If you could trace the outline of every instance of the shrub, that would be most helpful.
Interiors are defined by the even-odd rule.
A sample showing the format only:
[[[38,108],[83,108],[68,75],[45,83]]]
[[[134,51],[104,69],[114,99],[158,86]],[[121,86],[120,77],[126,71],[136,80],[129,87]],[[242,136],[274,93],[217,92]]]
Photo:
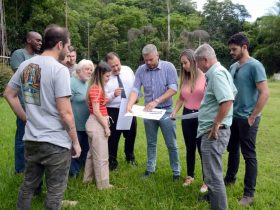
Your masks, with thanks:
[[[13,74],[13,72],[10,67],[5,64],[1,63],[0,64],[0,97],[4,96],[3,95],[3,93],[8,82]]]
[[[261,48],[257,50],[256,51],[253,56],[261,62],[262,62],[266,70],[266,73],[270,76],[271,76],[275,73],[279,73],[280,71],[279,67],[280,65],[280,54],[279,50],[280,44],[278,43],[274,43],[273,45],[269,45]]]

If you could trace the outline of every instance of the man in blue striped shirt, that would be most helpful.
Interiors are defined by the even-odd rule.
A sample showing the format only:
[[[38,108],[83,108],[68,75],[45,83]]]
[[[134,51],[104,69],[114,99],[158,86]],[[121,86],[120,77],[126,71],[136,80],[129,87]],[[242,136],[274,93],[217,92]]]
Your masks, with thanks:
[[[170,162],[173,173],[173,180],[179,180],[180,174],[180,169],[178,149],[176,139],[176,123],[169,118],[172,111],[172,105],[173,103],[172,96],[176,94],[178,85],[177,80],[177,75],[176,70],[173,64],[169,62],[160,60],[159,57],[156,46],[152,44],[148,44],[143,48],[142,53],[145,64],[139,66],[136,72],[134,86],[130,94],[126,111],[131,112],[132,106],[136,101],[142,85],[144,89],[145,105],[144,111],[151,111],[153,108],[166,109],[166,113],[159,121],[155,120],[144,119],[147,143],[147,155],[148,153],[147,168],[144,175],[145,179],[155,172],[156,164],[156,152],[158,129],[160,127],[167,147],[168,149]]]

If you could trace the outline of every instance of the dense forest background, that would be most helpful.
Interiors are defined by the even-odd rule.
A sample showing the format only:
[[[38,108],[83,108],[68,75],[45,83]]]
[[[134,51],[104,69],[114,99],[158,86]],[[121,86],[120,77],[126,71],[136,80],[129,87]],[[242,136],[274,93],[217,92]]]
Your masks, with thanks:
[[[241,31],[250,37],[251,45],[250,50],[252,55],[264,63],[269,75],[280,71],[280,0],[276,4],[266,16],[259,18],[252,23],[245,20],[251,16],[243,5],[233,3],[229,0],[220,1],[214,0],[208,0],[204,6],[202,12],[197,11],[196,2],[189,0],[80,0],[4,0],[8,48],[10,52],[23,46],[25,34],[31,30],[42,33],[46,26],[53,23],[68,27],[71,33],[71,41],[73,46],[77,48],[79,59],[88,58],[94,61],[102,60],[105,54],[110,51],[116,51],[120,56],[123,63],[136,69],[141,61],[141,50],[146,43],[154,43],[159,49],[161,58],[173,62],[179,69],[179,53],[186,48],[195,48],[203,42],[209,42],[215,49],[219,59],[227,68],[232,62],[228,52],[227,41],[230,36]]]

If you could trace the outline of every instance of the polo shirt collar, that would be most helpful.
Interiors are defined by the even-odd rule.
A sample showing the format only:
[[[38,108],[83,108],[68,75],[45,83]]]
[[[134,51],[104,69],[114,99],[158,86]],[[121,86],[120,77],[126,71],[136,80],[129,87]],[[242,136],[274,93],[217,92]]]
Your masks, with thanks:
[[[213,64],[205,74],[206,77],[209,78],[210,78],[214,70],[219,66],[221,66],[220,62],[215,62],[217,63]]]

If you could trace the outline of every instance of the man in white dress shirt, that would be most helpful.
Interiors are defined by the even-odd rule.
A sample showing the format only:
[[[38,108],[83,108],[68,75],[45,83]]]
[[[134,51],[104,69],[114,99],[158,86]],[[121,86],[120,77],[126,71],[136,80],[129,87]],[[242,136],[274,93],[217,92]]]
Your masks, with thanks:
[[[105,88],[106,89],[106,93],[109,99],[107,106],[108,113],[111,118],[110,122],[110,126],[111,134],[108,141],[109,155],[109,166],[111,171],[117,169],[118,163],[117,158],[118,144],[122,133],[125,140],[125,146],[124,150],[126,157],[127,162],[132,165],[136,165],[134,153],[134,146],[135,142],[137,125],[135,116],[133,117],[131,125],[130,130],[118,130],[116,129],[120,106],[122,98],[128,98],[135,79],[134,74],[130,67],[121,65],[120,58],[115,52],[111,52],[106,55],[105,60],[110,66],[112,69],[112,75]]]

